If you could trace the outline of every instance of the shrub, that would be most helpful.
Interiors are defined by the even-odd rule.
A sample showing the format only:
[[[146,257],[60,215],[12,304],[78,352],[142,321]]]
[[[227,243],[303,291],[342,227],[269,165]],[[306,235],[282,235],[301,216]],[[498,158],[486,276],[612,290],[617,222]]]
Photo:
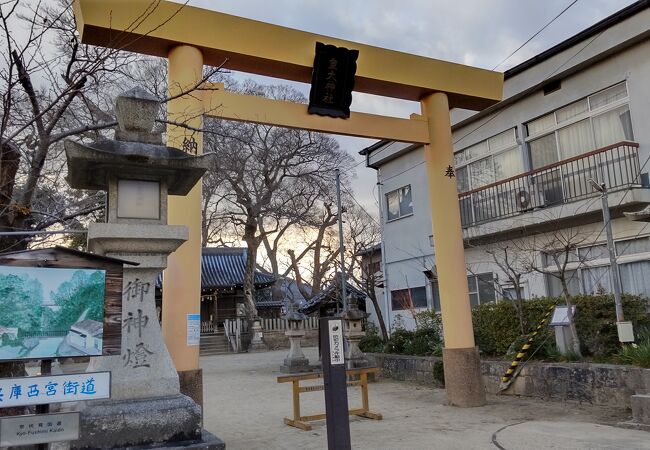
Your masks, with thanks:
[[[650,337],[646,337],[637,344],[624,345],[622,349],[616,355],[619,361],[625,364],[630,364],[645,368],[650,368]]]
[[[371,353],[379,353],[383,352],[385,343],[380,336],[376,335],[366,335],[360,340],[359,344],[359,348],[362,352]]]
[[[609,296],[577,296],[572,299],[577,309],[575,321],[584,356],[602,356],[615,355],[619,348],[616,327],[616,318],[613,298]],[[526,340],[520,333],[516,310],[510,301],[478,305],[472,310],[476,343],[484,354],[493,355],[503,355],[509,352],[516,352]],[[564,299],[548,298],[537,298],[524,301],[524,316],[528,334],[535,329],[550,306],[555,303],[563,305]],[[634,322],[635,327],[648,325],[650,321],[646,309],[647,301],[639,296],[623,295],[623,308],[626,319]],[[533,345],[533,350],[544,342],[553,341],[552,328],[548,327],[538,335]],[[545,356],[549,349],[545,344],[536,355]]]
[[[441,319],[439,315],[431,311],[425,311],[416,314],[416,331],[407,330],[402,327],[395,327],[384,349],[386,353],[405,354],[409,355],[426,356],[441,353],[441,347],[442,343],[441,336]]]
[[[607,296],[582,296],[574,299],[577,308],[576,325],[584,355],[615,355],[620,348],[617,331],[614,298]],[[635,327],[643,327],[648,325],[650,319],[646,311],[647,300],[637,296],[624,295],[622,299],[623,308],[625,319],[633,321]]]
[[[407,330],[403,328],[398,328],[393,330],[390,338],[385,346],[385,353],[403,354],[407,354],[407,349],[412,348],[412,343],[415,332]]]
[[[406,354],[421,356],[427,356],[432,354],[440,345],[440,335],[435,329],[427,328],[423,328],[421,329],[417,329],[413,332],[412,339],[405,349]]]
[[[375,353],[379,353],[383,352],[384,346],[385,344],[379,333],[378,327],[372,322],[366,322],[365,327],[366,334],[361,339],[359,343],[359,349],[363,352]]]

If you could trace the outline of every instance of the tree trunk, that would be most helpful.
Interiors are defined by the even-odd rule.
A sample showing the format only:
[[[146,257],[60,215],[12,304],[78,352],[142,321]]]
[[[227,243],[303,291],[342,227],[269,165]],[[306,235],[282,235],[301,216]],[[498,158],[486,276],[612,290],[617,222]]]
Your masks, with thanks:
[[[372,302],[375,310],[380,327],[380,329],[384,342],[387,342],[389,338],[385,322],[384,321],[383,314],[381,309],[377,298],[374,292],[368,295]]]
[[[255,232],[257,228],[254,223],[248,222],[245,227],[244,240],[247,244],[245,269],[244,274],[243,284],[245,312],[248,320],[251,321],[258,318],[258,313],[255,301],[255,287],[254,283],[255,263],[256,259],[258,242],[255,237]]]
[[[565,303],[567,307],[567,316],[569,324],[569,328],[572,336],[573,351],[578,357],[582,357],[581,352],[580,346],[580,342],[575,324],[572,310],[573,306],[566,282],[565,278],[561,277],[560,279],[562,286]]]

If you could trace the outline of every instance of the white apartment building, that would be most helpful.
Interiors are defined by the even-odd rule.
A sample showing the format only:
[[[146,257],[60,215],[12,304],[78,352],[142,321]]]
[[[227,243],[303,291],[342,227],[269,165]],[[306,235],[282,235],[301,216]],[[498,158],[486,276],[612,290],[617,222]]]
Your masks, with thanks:
[[[504,250],[508,251],[512,265],[524,266],[521,285],[524,298],[561,294],[561,285],[553,272],[555,250],[571,246],[566,266],[569,291],[579,294],[610,292],[609,262],[599,193],[590,185],[589,178],[607,186],[614,236],[623,291],[650,296],[650,224],[626,219],[622,212],[636,211],[650,204],[650,192],[648,179],[650,152],[650,2],[644,0],[633,4],[505,73],[504,100],[480,113],[461,110],[451,111],[455,160],[455,175],[458,186],[471,305],[496,301],[514,295],[512,282],[497,261],[503,261]],[[363,150],[368,167],[376,169],[380,191],[383,238],[381,253],[383,278],[382,312],[389,325],[399,316],[407,326],[412,326],[412,309],[440,308],[434,268],[445,261],[436,261],[422,145],[382,141]]]

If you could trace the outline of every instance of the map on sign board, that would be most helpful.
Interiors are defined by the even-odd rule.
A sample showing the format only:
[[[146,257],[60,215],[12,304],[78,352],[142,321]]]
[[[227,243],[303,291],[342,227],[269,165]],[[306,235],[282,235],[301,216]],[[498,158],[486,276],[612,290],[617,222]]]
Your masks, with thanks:
[[[0,360],[34,359],[79,356],[93,356],[102,355],[104,327],[104,306],[106,271],[100,269],[0,266]]]

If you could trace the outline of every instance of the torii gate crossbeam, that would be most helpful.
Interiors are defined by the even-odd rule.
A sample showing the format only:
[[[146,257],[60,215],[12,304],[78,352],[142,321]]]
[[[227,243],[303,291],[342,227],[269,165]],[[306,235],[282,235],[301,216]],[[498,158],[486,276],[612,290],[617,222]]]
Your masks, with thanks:
[[[200,81],[204,64],[218,66],[225,62],[224,68],[302,82],[310,82],[316,41],[359,50],[355,80],[356,91],[421,102],[422,116],[401,119],[355,113],[347,120],[309,116],[306,105],[287,104],[266,99],[253,99],[221,91],[208,91],[204,96],[186,95],[168,102],[168,117],[173,122],[186,121],[191,128],[201,129],[202,113],[235,119],[334,133],[425,143],[425,155],[445,340],[444,361],[447,396],[451,405],[477,406],[485,403],[478,352],[474,342],[465,266],[460,214],[455,179],[445,176],[454,165],[449,112],[451,107],[480,110],[501,100],[504,74],[342,40],[165,1],[135,0],[75,0],[74,8],[78,29],[85,43],[169,58],[168,86],[171,94],[178,93]],[[186,345],[186,314],[198,312],[200,295],[200,239],[201,189],[198,185],[186,199],[169,199],[169,223],[186,224],[190,230],[190,240],[170,257],[164,280],[163,332],[180,377],[182,390],[200,403],[202,385],[198,359],[198,348]],[[180,147],[188,128],[171,125],[167,128],[168,145]],[[202,147],[202,133],[194,133],[200,151]]]

